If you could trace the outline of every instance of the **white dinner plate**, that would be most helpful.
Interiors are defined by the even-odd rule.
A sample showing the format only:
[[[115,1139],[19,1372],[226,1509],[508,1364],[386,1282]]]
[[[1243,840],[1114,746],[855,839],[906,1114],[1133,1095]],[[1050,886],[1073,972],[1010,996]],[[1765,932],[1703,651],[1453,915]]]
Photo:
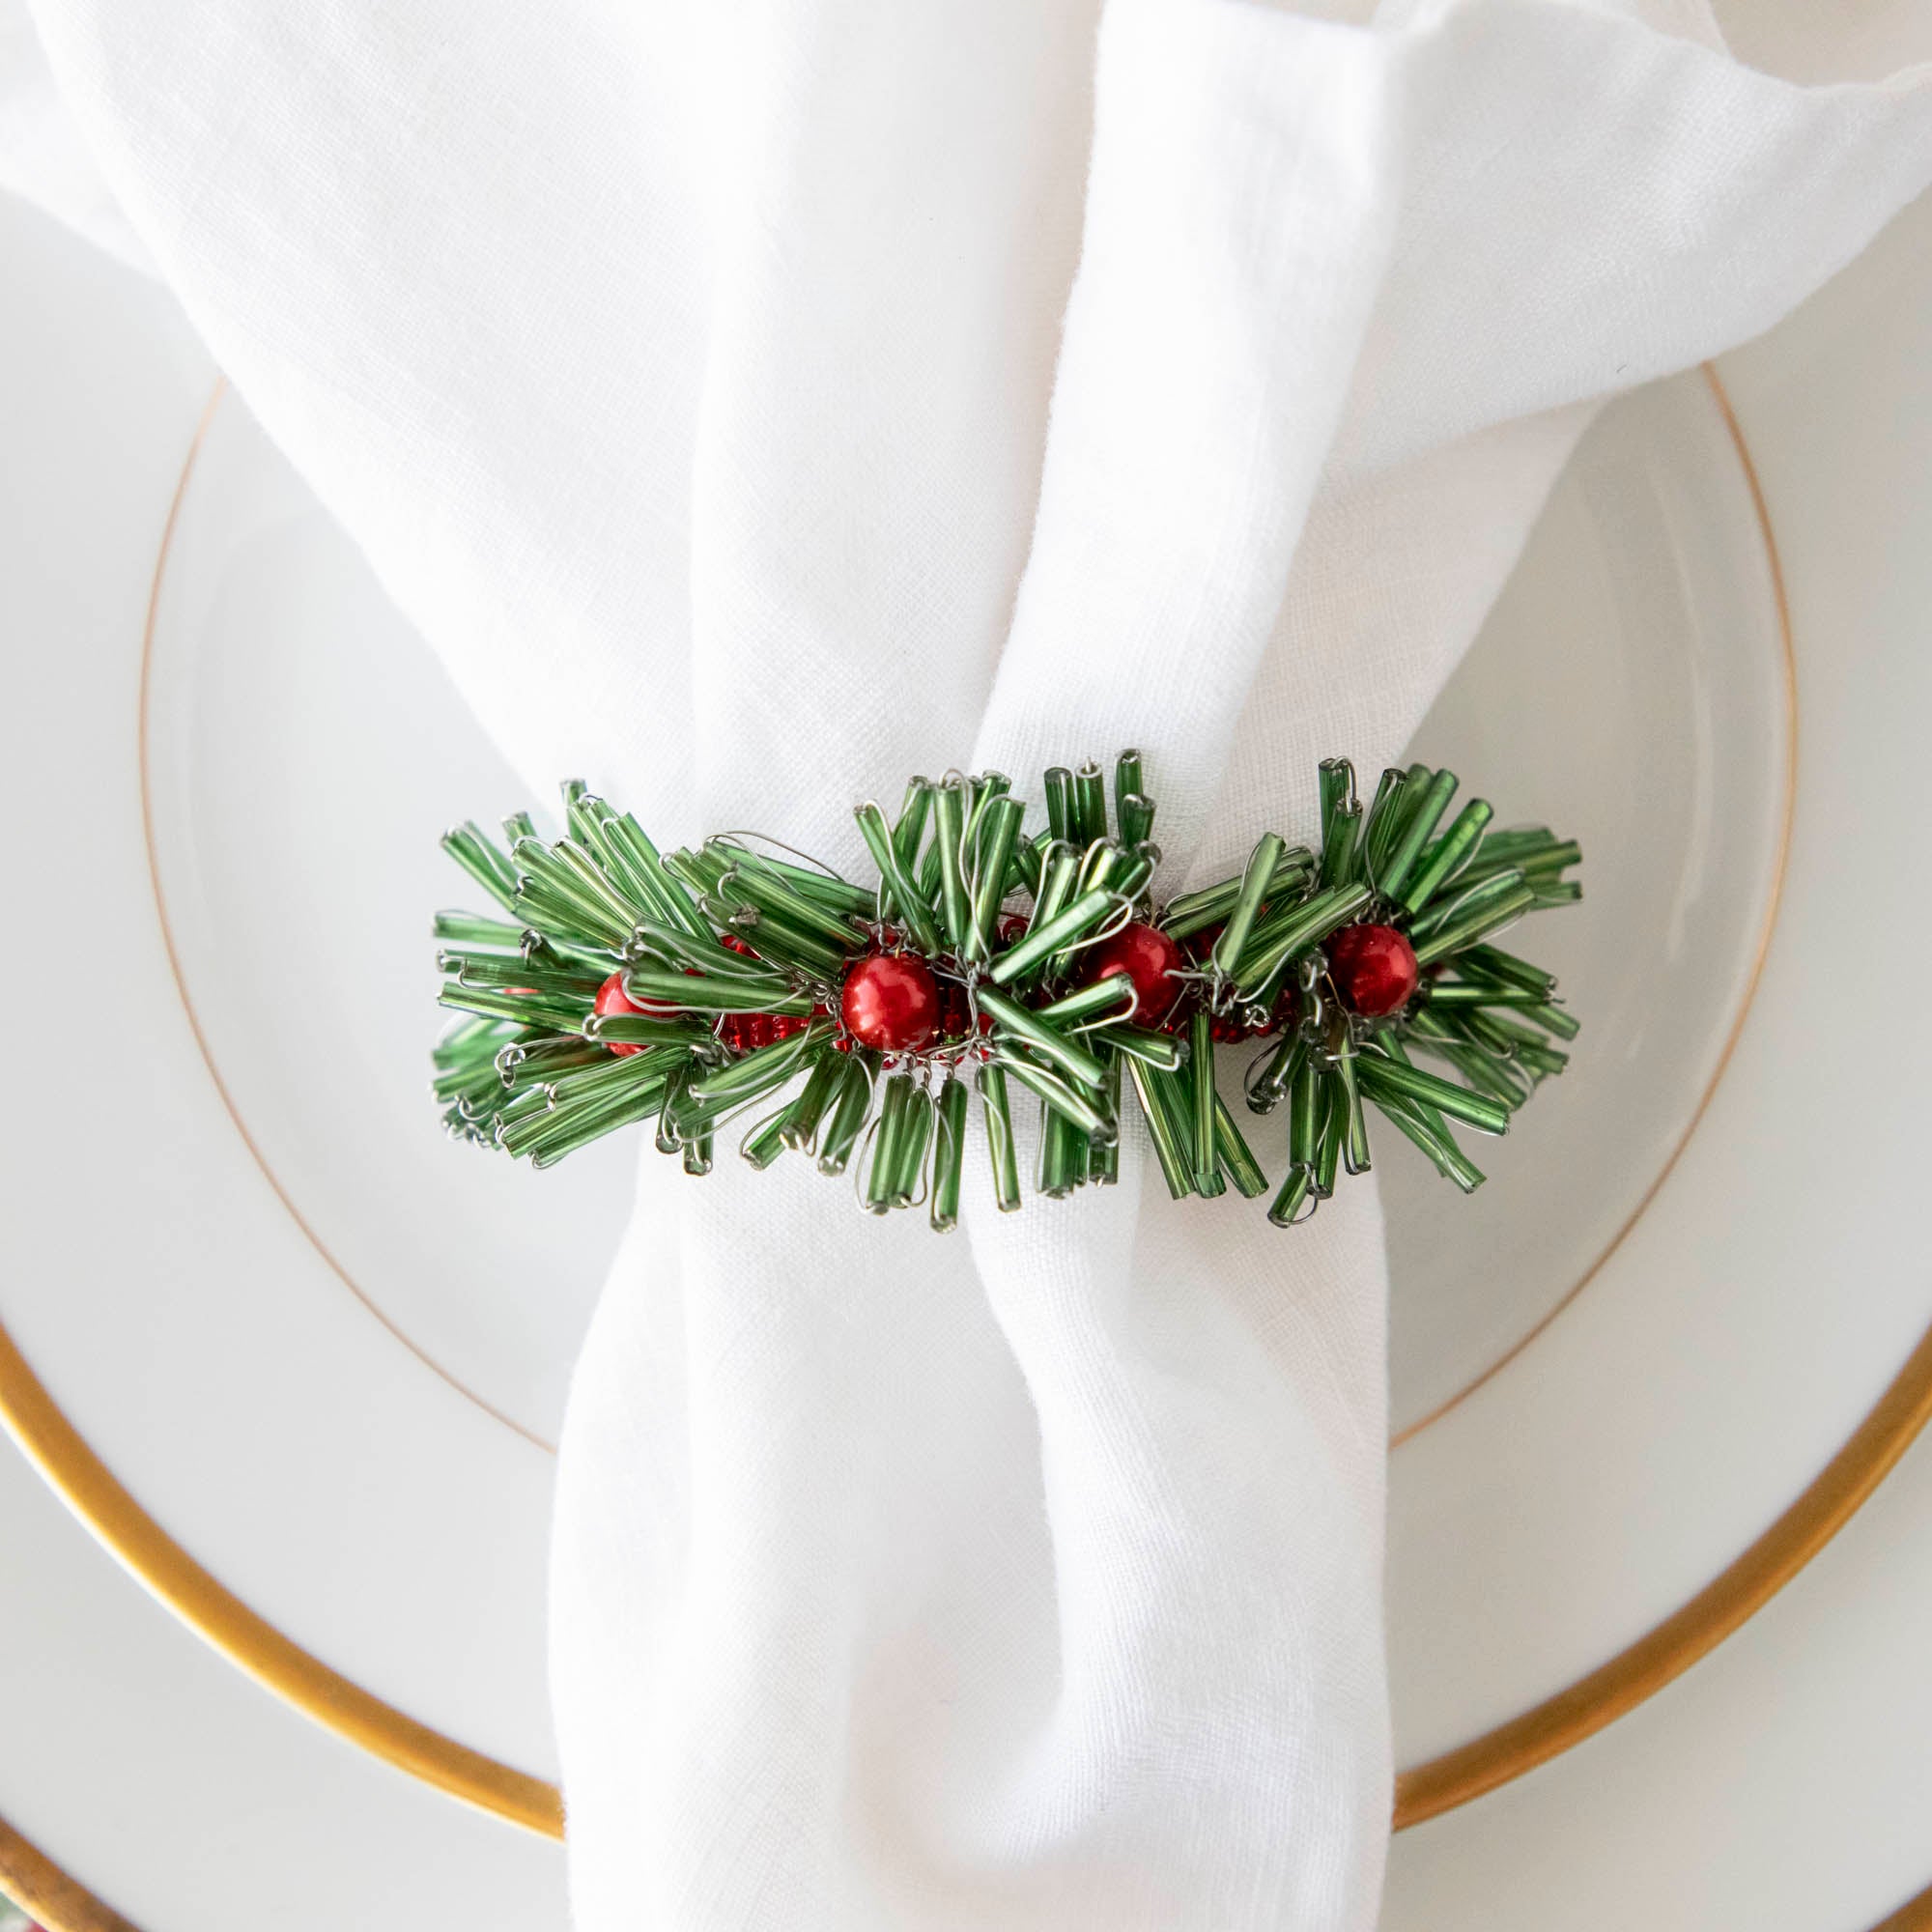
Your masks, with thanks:
[[[552,1819],[540,1624],[551,1435],[567,1361],[624,1206],[621,1151],[538,1178],[443,1144],[421,1094],[421,1051],[434,1025],[422,917],[455,891],[434,847],[443,818],[523,802],[424,652],[388,612],[348,547],[230,401],[209,417],[161,557],[115,552],[112,520],[75,520],[21,586],[56,648],[20,657],[3,753],[20,839],[15,876],[37,929],[98,935],[113,986],[106,1023],[72,1028],[32,951],[8,957],[21,1107],[8,1121],[7,1406],[54,1476],[156,1588],[275,1687],[403,1764],[526,1824]],[[1598,1673],[1586,1719],[1651,1687],[1630,1654],[1795,1505],[1826,1527],[1917,1419],[1896,1409],[1822,1503],[1799,1500],[1898,1374],[1932,1313],[1932,1285],[1907,1264],[1909,1110],[1928,1043],[1910,1013],[1885,1027],[1886,1084],[1841,993],[1842,935],[1878,903],[1910,952],[1927,921],[1911,897],[1917,823],[1876,801],[1911,796],[1925,668],[1842,621],[1795,626],[1804,773],[1786,864],[1788,680],[1775,570],[1749,479],[1804,412],[1771,382],[1743,400],[1741,446],[1711,385],[1694,376],[1617,406],[1564,480],[1503,607],[1423,736],[1515,815],[1548,816],[1584,836],[1589,901],[1536,932],[1587,1028],[1574,1071],[1540,1098],[1467,1208],[1388,1159],[1398,1265],[1397,1417],[1416,1429],[1393,1462],[1391,1623],[1401,1755],[1426,1809],[1564,1741],[1545,1703]],[[77,326],[73,251],[24,226],[5,239],[40,298],[8,308],[0,364],[37,372],[21,407],[56,409],[54,370],[84,385],[112,329]],[[1916,405],[1912,288],[1831,364],[1892,421]],[[161,562],[151,624],[77,639],[68,599],[76,582]],[[1771,518],[1795,596],[1826,508],[1793,484],[1790,518]],[[1692,1647],[1754,1599],[1748,1577],[1694,1621]],[[154,491],[139,469],[64,478],[77,492]],[[161,404],[115,395],[130,428],[183,412],[178,382]],[[1740,1033],[1779,880],[1786,909]],[[1848,1230],[1856,1230],[1858,1297],[1843,1293]]]

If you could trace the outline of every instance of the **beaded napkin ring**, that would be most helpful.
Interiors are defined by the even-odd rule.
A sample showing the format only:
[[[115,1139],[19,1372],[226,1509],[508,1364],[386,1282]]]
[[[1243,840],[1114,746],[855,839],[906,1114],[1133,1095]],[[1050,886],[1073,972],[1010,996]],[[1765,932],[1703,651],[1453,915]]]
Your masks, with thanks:
[[[1499,1135],[1543,1078],[1562,1070],[1578,1023],[1557,1003],[1555,978],[1492,943],[1524,913],[1579,899],[1578,846],[1545,830],[1492,831],[1491,805],[1473,799],[1438,833],[1459,781],[1421,765],[1386,771],[1366,812],[1347,759],[1321,764],[1321,854],[1264,833],[1238,876],[1157,905],[1149,890],[1160,857],[1139,753],[1117,761],[1112,814],[1099,767],[1046,772],[1044,835],[1031,838],[1004,775],[911,780],[895,820],[868,802],[854,814],[880,877],[867,889],[763,836],[732,832],[662,855],[637,822],[572,781],[564,786],[567,836],[546,843],[526,812],[505,820],[508,855],[471,823],[446,834],[443,847],[511,917],[439,914],[440,1004],[465,1015],[436,1047],[434,1091],[452,1135],[548,1166],[616,1128],[655,1119],[657,1146],[696,1176],[710,1172],[718,1129],[771,1101],[743,1133],[739,1152],[760,1171],[792,1150],[853,1180],[871,1212],[926,1205],[935,1230],[957,1221],[972,1073],[1001,1209],[1021,1205],[1012,1086],[1041,1103],[1037,1191],[1051,1198],[1117,1179],[1122,1096],[1131,1090],[1171,1194],[1261,1196],[1270,1183],[1215,1081],[1221,1047],[1250,1052],[1241,1089],[1255,1116],[1286,1108],[1288,1172],[1267,1214],[1284,1227],[1311,1215],[1339,1175],[1369,1170],[1368,1108],[1389,1121],[1464,1193],[1482,1182],[1447,1123]],[[1450,1068],[1460,1080],[1415,1065],[1416,1054]]]

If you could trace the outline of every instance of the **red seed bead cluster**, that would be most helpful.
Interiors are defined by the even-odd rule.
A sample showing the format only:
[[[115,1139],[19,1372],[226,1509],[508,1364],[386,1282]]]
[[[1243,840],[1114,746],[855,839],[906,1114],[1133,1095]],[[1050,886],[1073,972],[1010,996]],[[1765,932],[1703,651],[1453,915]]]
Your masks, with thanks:
[[[728,1014],[722,1017],[717,1028],[718,1038],[735,1052],[749,1052],[794,1037],[810,1025],[810,1016],[795,1015]]]

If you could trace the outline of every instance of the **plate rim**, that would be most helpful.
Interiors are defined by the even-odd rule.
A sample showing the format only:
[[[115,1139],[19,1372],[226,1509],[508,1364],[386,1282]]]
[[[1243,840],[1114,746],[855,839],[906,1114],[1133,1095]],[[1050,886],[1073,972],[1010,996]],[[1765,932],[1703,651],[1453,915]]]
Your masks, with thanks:
[[[1465,1383],[1388,1436],[1391,1455],[1462,1406],[1525,1351],[1578,1297],[1606,1265],[1643,1219],[1700,1127],[1729,1067],[1756,1000],[1782,908],[1791,857],[1796,814],[1799,757],[1799,694],[1794,639],[1779,548],[1750,448],[1719,370],[1708,360],[1698,365],[1745,480],[1771,579],[1784,709],[1779,817],[1769,891],[1742,993],[1713,1067],[1679,1135],[1630,1213],[1572,1285],[1526,1330]]]
[[[124,1568],[217,1651],[296,1709],[406,1773],[485,1811],[546,1836],[562,1836],[562,1801],[556,1787],[438,1732],[354,1683],[269,1623],[198,1563],[147,1513],[72,1426],[0,1323],[0,1420],[43,1476]],[[1932,1416],[1932,1327],[1928,1327],[1879,1399],[1815,1477],[1729,1566],[1650,1631],[1555,1694],[1452,1749],[1397,1774],[1394,1824],[1398,1831],[1453,1808],[1529,1771],[1626,1714],[1747,1622],[1851,1518]],[[1749,980],[1718,1064],[1691,1118],[1643,1199],[1599,1258],[1536,1325],[1482,1375],[1390,1444],[1410,1439],[1516,1359],[1575,1301],[1648,1208],[1704,1117],[1750,1011],[1781,901],[1795,799],[1797,711],[1788,703],[1783,822],[1771,896]],[[1791,632],[1777,550],[1754,465],[1718,372],[1701,366],[1743,467],[1767,550],[1790,678]],[[219,378],[194,434],[164,522],[143,639],[142,714],[145,722],[147,661],[168,549],[205,436],[228,384]],[[480,1401],[396,1327],[332,1261],[270,1174],[271,1184],[304,1235],[374,1317],[467,1400]],[[483,1402],[479,1405],[529,1440],[529,1433]],[[203,1044],[203,1058],[225,1101],[218,1074]],[[164,908],[157,905],[171,959]]]
[[[140,1927],[108,1905],[58,1864],[5,1819],[0,1816],[0,1879],[9,1899],[45,1932],[140,1932]]]

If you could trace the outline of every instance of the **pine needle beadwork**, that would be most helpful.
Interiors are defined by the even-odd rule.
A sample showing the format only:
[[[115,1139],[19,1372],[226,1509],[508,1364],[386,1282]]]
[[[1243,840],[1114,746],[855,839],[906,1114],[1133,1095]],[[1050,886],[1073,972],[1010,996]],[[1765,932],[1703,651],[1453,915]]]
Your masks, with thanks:
[[[1483,1180],[1450,1125],[1499,1135],[1544,1078],[1562,1071],[1578,1024],[1557,1001],[1554,978],[1493,943],[1524,914],[1578,899],[1578,847],[1543,828],[1499,832],[1480,798],[1448,816],[1458,779],[1421,765],[1386,771],[1366,810],[1347,759],[1321,765],[1319,851],[1264,833],[1239,875],[1162,902],[1151,892],[1160,857],[1140,753],[1122,753],[1109,786],[1097,764],[1048,770],[1039,827],[1000,773],[912,780],[894,818],[869,802],[854,813],[878,879],[864,886],[746,833],[662,854],[636,821],[574,781],[564,786],[565,836],[547,842],[526,812],[505,821],[505,848],[469,823],[442,842],[503,915],[439,914],[440,1004],[462,1015],[435,1050],[434,1091],[453,1135],[548,1166],[618,1128],[652,1122],[658,1148],[702,1176],[727,1124],[755,1170],[792,1151],[851,1181],[872,1212],[923,1206],[935,1230],[956,1224],[973,1095],[1000,1208],[1023,1199],[1013,1112],[1022,1093],[1039,1107],[1036,1191],[1052,1199],[1118,1179],[1121,1124],[1130,1098],[1172,1195],[1268,1194],[1276,1225],[1306,1219],[1346,1173],[1370,1167],[1369,1115],[1388,1121],[1465,1193]],[[1216,1079],[1225,1052],[1247,1057],[1237,1092],[1251,1117],[1286,1116],[1284,1179],[1273,1184]]]

